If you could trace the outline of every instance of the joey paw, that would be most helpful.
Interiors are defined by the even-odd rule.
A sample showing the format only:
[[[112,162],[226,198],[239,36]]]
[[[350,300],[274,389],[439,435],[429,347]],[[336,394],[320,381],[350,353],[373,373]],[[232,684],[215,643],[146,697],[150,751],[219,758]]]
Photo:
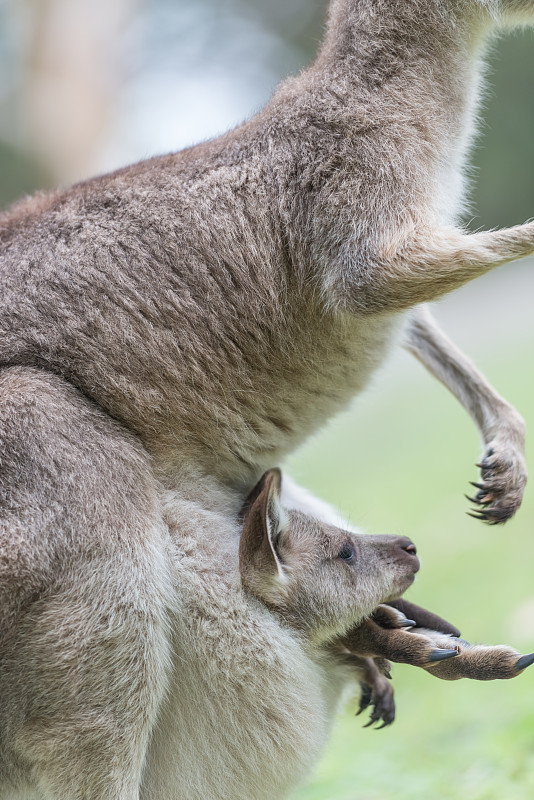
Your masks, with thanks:
[[[493,442],[488,446],[480,463],[476,465],[481,470],[481,481],[470,483],[479,491],[472,497],[466,496],[468,500],[478,507],[468,514],[490,524],[502,524],[512,517],[518,509],[521,503],[527,479],[527,472],[524,458],[520,448],[509,443]]]
[[[451,637],[448,642],[449,646],[455,647],[457,651],[457,658],[429,664],[425,668],[436,677],[446,680],[457,680],[463,678],[480,681],[499,680],[514,678],[534,663],[534,654],[522,655],[512,648],[505,645],[490,646],[482,645],[472,645],[464,640]],[[440,639],[439,646],[444,646],[445,642]]]
[[[387,629],[400,629],[409,628],[415,626],[416,624],[415,620],[408,619],[403,612],[389,605],[382,604],[377,607],[373,613],[371,618],[375,622],[382,628]]]
[[[393,689],[386,679],[382,677],[374,681],[372,686],[363,682],[361,684],[361,692],[359,709],[357,715],[361,714],[367,708],[371,707],[371,715],[369,721],[364,727],[370,727],[381,721],[383,723],[376,729],[381,729],[392,724],[395,718],[395,708],[394,693]]]

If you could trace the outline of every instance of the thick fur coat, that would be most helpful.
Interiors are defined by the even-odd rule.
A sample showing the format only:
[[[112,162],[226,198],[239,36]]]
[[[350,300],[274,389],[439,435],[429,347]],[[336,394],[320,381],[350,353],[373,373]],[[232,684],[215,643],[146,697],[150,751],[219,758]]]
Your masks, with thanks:
[[[312,67],[283,83],[262,112],[224,137],[173,155],[153,159],[65,190],[24,200],[0,217],[0,691],[3,695],[0,731],[0,797],[128,800],[142,798],[183,798],[182,766],[212,759],[220,778],[188,790],[187,798],[281,797],[319,754],[329,727],[340,684],[276,619],[244,597],[237,568],[238,508],[262,472],[282,459],[365,386],[413,308],[459,286],[496,265],[534,251],[534,222],[504,231],[468,235],[455,226],[462,203],[462,168],[472,131],[484,42],[495,26],[534,20],[533,0],[332,0],[326,39]],[[408,346],[460,399],[477,422],[485,447],[478,504],[483,518],[499,523],[519,507],[526,478],[523,421],[421,312],[408,325]],[[185,726],[212,668],[223,671],[228,713],[217,714],[221,734],[203,747]],[[241,746],[239,713],[258,721],[253,748],[263,767]],[[242,786],[222,786],[223,761],[244,755]],[[287,482],[286,505],[326,510]],[[270,698],[268,714],[251,711],[264,693]],[[272,750],[270,724],[285,747]],[[251,696],[244,700],[232,674]]]

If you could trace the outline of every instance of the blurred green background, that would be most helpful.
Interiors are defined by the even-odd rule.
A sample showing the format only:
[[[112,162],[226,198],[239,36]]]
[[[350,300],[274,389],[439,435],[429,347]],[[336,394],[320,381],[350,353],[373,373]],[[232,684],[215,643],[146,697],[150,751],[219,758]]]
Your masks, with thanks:
[[[487,527],[466,515],[468,480],[476,480],[475,460],[480,448],[473,424],[452,397],[407,355],[397,355],[351,412],[339,418],[290,462],[292,475],[344,510],[352,522],[373,533],[402,533],[413,537],[421,557],[422,569],[406,597],[445,616],[458,625],[467,640],[486,643],[509,643],[524,653],[534,651],[534,499],[530,487],[518,515],[504,527]],[[442,682],[418,669],[394,664],[392,681],[396,691],[397,721],[384,731],[363,730],[363,715],[355,719],[356,699],[342,716],[326,754],[309,786],[295,794],[295,800],[422,800],[427,797],[481,800],[526,800],[534,796],[534,668],[513,681],[478,683],[466,681]],[[438,316],[510,401],[534,424],[533,334],[518,318],[531,320],[533,291],[532,262],[501,271],[495,280],[483,280],[441,305]],[[458,306],[476,329],[470,331],[458,318]],[[534,465],[534,447],[530,441],[528,463]],[[527,302],[517,303],[518,291]],[[517,314],[517,336],[512,310]]]
[[[254,112],[263,104],[280,78],[306,64],[316,50],[324,21],[327,0],[75,0],[0,0],[0,208],[32,189],[69,182],[217,134]],[[523,652],[534,651],[534,493],[530,487],[518,516],[504,527],[489,528],[466,516],[468,480],[476,480],[480,445],[473,425],[454,399],[408,355],[397,351],[352,409],[334,421],[286,465],[296,479],[340,508],[356,524],[371,532],[395,532],[410,535],[418,546],[424,566],[408,597],[455,621],[469,640],[490,643],[507,642]],[[393,727],[380,731],[362,730],[362,717],[355,719],[356,700],[340,718],[329,747],[309,784],[294,796],[294,800],[420,800],[430,798],[485,800],[525,800],[534,796],[534,668],[514,681],[484,684],[442,682],[415,668],[394,667],[398,717]],[[523,221],[534,214],[534,36],[528,30],[500,38],[491,49],[481,132],[472,160],[473,189],[469,223],[473,228],[502,226]],[[506,266],[447,298],[435,308],[438,319],[506,397],[521,411],[531,429],[534,425],[534,261]],[[529,464],[534,466],[534,445],[530,445]]]

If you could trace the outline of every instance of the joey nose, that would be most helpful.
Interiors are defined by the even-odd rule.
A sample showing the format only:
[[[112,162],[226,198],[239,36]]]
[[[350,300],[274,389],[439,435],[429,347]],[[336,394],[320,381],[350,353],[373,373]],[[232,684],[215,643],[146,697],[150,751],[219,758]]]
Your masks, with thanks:
[[[410,554],[415,556],[417,553],[416,547],[412,541],[407,537],[399,537],[397,541],[398,546],[403,550]]]
[[[416,547],[412,541],[407,537],[399,537],[397,541],[398,547],[408,555],[413,561],[413,565],[417,571],[419,568],[419,560],[417,557],[417,551]]]

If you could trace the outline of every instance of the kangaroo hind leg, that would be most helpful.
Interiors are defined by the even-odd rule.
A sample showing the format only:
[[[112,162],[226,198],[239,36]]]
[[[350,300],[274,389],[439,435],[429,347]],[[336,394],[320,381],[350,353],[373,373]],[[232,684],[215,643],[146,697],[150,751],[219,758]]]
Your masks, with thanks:
[[[136,440],[62,379],[35,370],[11,368],[0,373],[0,794],[7,784],[50,800],[135,800],[138,794],[146,745],[165,685],[168,650],[165,616],[166,586],[165,531],[159,520],[158,495],[146,455]]]

